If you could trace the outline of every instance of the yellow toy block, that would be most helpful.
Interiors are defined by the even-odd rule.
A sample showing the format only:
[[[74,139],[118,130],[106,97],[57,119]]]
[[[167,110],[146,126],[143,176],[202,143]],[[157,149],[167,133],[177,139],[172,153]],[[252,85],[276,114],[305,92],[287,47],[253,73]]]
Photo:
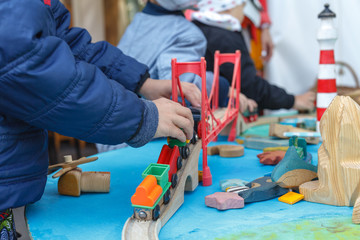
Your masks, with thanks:
[[[263,149],[263,152],[280,151],[287,151],[289,147],[287,146],[280,146],[276,147],[268,147]]]
[[[289,192],[287,193],[282,196],[278,198],[279,201],[290,204],[292,205],[292,204],[296,203],[301,200],[304,199],[304,195],[294,192]]]

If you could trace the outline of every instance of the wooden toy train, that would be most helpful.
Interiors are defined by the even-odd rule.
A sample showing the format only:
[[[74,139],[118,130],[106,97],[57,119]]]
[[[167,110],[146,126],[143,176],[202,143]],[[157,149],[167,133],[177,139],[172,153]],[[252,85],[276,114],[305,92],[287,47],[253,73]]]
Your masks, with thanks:
[[[134,217],[139,220],[152,220],[156,221],[160,216],[160,206],[163,204],[168,204],[171,198],[171,194],[177,185],[178,179],[177,173],[182,167],[182,161],[187,159],[190,154],[190,150],[188,146],[189,142],[180,142],[178,139],[168,138],[168,144],[165,144],[162,149],[159,157],[157,163],[152,163],[146,168],[142,174],[144,179],[136,189],[135,193],[131,199],[132,205],[134,208]],[[190,142],[196,142],[196,135]]]

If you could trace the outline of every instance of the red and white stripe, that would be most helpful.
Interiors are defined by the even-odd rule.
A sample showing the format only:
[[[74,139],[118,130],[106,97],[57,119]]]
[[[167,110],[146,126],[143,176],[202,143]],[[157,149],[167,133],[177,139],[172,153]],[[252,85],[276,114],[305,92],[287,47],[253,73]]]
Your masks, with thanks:
[[[320,54],[320,64],[318,78],[317,106],[317,130],[319,130],[318,125],[319,127],[319,122],[323,114],[333,99],[337,95],[336,80],[335,65],[334,52],[333,47],[336,39],[331,39],[331,41],[324,40],[324,42],[320,41],[320,45],[321,49]]]

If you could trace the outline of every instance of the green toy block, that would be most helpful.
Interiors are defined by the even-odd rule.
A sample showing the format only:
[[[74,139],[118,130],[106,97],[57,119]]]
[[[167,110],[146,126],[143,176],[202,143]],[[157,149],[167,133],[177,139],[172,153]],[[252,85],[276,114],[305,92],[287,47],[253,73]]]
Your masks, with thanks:
[[[148,175],[152,175],[156,177],[158,185],[159,185],[164,189],[166,185],[168,182],[168,173],[170,169],[170,166],[166,164],[163,164],[151,163],[144,171],[142,174],[143,179],[144,178]]]

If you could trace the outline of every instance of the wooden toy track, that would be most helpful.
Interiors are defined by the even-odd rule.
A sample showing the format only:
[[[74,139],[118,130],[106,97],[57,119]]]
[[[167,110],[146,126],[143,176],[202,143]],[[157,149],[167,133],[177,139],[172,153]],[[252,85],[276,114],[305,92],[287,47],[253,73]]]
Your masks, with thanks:
[[[130,217],[126,222],[123,228],[122,235],[121,239],[126,240],[135,240],[139,239],[143,240],[150,239],[148,240],[158,239],[158,235],[160,230],[177,210],[184,202],[184,191],[194,191],[198,184],[198,162],[202,141],[198,140],[195,144],[191,144],[189,147],[191,153],[187,160],[183,160],[183,167],[177,172],[178,178],[178,182],[175,188],[171,188],[170,193],[170,201],[167,205],[163,204],[160,207],[161,216],[157,221],[144,221],[136,219],[134,216]]]
[[[203,149],[203,175],[202,179],[204,187],[212,184],[212,178],[209,167],[207,165],[207,146],[209,142],[216,140],[217,136],[229,123],[233,121],[229,136],[229,141],[233,141],[236,136],[236,125],[239,114],[240,105],[239,100],[234,96],[239,96],[240,92],[240,59],[241,55],[239,50],[234,54],[221,54],[217,51],[215,55],[214,79],[209,99],[207,95],[206,84],[206,63],[203,57],[200,62],[177,63],[175,58],[172,61],[172,99],[177,102],[179,90],[182,102],[185,107],[185,99],[181,87],[179,76],[185,73],[193,73],[199,75],[202,79],[202,95],[201,118],[198,131],[198,140],[194,143],[190,144],[190,155],[187,160],[183,160],[183,167],[177,171],[178,178],[178,182],[175,187],[170,189],[170,199],[169,204],[159,203],[161,216],[156,221],[150,220],[140,220],[135,218],[135,214],[127,220],[123,228],[122,235],[122,240],[150,239],[148,240],[158,239],[158,235],[161,229],[171,217],[184,202],[184,191],[194,191],[198,184],[198,161],[201,148]],[[218,109],[219,89],[219,65],[228,62],[234,64],[234,73],[231,86],[230,97],[227,108]]]

